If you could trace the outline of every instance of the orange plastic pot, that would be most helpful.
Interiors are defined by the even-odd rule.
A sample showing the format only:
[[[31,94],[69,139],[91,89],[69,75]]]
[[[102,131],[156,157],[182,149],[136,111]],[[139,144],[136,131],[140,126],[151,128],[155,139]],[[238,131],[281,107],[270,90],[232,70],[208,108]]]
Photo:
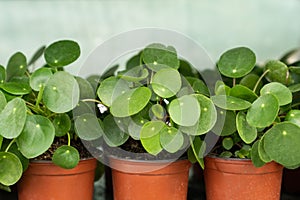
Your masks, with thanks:
[[[18,184],[18,199],[21,200],[92,200],[93,198],[94,178],[96,166],[96,159],[89,159],[85,160],[81,160],[76,168],[70,169],[64,169],[57,166],[50,162],[43,161],[39,162],[31,162],[28,169],[26,171]]]
[[[191,164],[188,160],[179,160],[175,162],[171,163],[157,162],[152,162],[148,161],[146,162],[121,160],[110,158],[110,165],[112,168],[113,190],[114,196],[114,200],[164,200],[168,199],[173,200],[186,200],[187,198],[188,183],[189,171]]]
[[[256,168],[249,159],[226,159],[211,157],[205,157],[205,164],[204,175],[207,200],[279,200],[280,198],[280,194],[282,175],[283,167],[275,162],[270,162],[259,168]]]

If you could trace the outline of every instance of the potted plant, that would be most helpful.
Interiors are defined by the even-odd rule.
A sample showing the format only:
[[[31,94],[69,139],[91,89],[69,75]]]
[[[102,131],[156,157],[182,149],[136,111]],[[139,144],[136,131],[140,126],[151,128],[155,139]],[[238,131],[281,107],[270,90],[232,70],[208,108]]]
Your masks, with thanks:
[[[279,199],[282,173],[283,166],[287,168],[295,168],[299,166],[300,162],[300,142],[299,111],[296,106],[292,92],[298,91],[299,87],[297,74],[293,73],[292,69],[282,62],[278,60],[272,60],[265,63],[263,67],[256,66],[256,57],[251,49],[244,47],[238,47],[226,51],[220,58],[217,64],[217,70],[224,76],[224,81],[217,81],[215,88],[215,95],[211,97],[214,103],[218,108],[218,116],[217,125],[212,129],[215,135],[220,136],[219,141],[210,154],[205,159],[205,166],[204,171],[207,199]]]
[[[15,53],[9,60],[6,69],[1,65],[0,70],[0,128],[0,167],[0,185],[6,189],[18,182],[19,200],[36,199],[92,199],[93,191],[93,184],[96,165],[96,160],[91,158],[91,156],[81,143],[81,139],[89,139],[89,133],[76,134],[74,130],[74,120],[81,114],[76,111],[80,100],[88,95],[94,94],[91,85],[85,80],[79,77],[75,77],[63,69],[74,61],[80,56],[80,47],[76,42],[69,40],[60,40],[40,49],[28,63],[24,54],[20,52]],[[36,68],[36,61],[43,55],[46,62],[42,67]]]
[[[213,103],[209,97],[209,92],[200,75],[188,62],[179,58],[174,47],[158,43],[154,43],[147,46],[127,61],[125,69],[101,79],[97,90],[98,100],[94,100],[102,110],[98,117],[101,125],[86,126],[87,129],[93,127],[103,134],[102,140],[104,144],[100,148],[108,158],[107,162],[112,169],[114,199],[153,199],[158,197],[162,199],[187,199],[187,192],[188,174],[191,162],[187,159],[188,155],[191,161],[196,159],[203,164],[201,156],[203,136],[214,126],[216,119],[216,110]],[[83,123],[94,117],[88,114],[77,119],[77,123]]]

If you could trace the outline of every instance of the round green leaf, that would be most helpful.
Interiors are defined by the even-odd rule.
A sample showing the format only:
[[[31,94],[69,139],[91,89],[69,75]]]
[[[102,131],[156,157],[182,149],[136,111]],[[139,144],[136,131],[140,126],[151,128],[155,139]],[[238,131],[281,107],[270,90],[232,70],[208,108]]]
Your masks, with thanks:
[[[264,140],[264,136],[259,140],[258,147],[258,153],[259,157],[263,162],[267,163],[272,161],[272,160],[268,154],[266,153],[265,149]]]
[[[127,81],[134,82],[138,82],[143,80],[147,78],[149,74],[148,70],[141,65],[142,66],[137,66],[133,68],[129,69],[131,70],[126,70],[125,72],[117,76]]]
[[[195,125],[191,127],[182,126],[181,125],[180,130],[189,135],[201,135],[206,133],[212,129],[215,124],[217,120],[217,112],[215,107],[212,101],[207,97],[201,94],[196,94],[194,95],[193,95],[197,100],[199,104],[201,109],[200,114],[201,112],[200,117],[198,121]]]
[[[47,108],[53,112],[59,113],[63,113],[67,112],[71,110],[78,104],[79,100],[79,88],[78,84],[76,80],[73,76],[66,72],[62,71],[57,71],[54,75],[50,77],[45,86],[43,97],[44,102]]]
[[[180,89],[182,84],[181,82],[181,78],[179,72],[173,69],[169,68],[165,69],[163,69],[158,71],[153,77],[151,85],[153,89],[154,92],[159,96],[164,98],[168,98],[174,96]]]
[[[92,140],[94,140],[102,136],[103,134],[103,130],[100,124],[99,120],[96,116],[96,115],[89,113],[87,113],[80,116],[75,119],[75,129],[76,133],[81,139],[89,141]]]
[[[215,105],[221,108],[228,110],[243,110],[249,108],[251,105],[251,103],[247,101],[236,97],[223,95],[214,95],[216,96],[212,96],[211,98]]]
[[[10,101],[9,101],[0,114],[0,135],[1,135],[5,138],[11,139],[14,138],[18,137],[20,135],[25,123],[26,117],[26,112],[27,110],[26,105],[23,99],[17,97]]]
[[[171,68],[178,69],[180,64],[180,62],[177,56],[176,50],[171,46],[167,47],[163,45],[158,43],[148,45],[143,51],[142,54],[142,58],[144,62],[150,69],[154,71],[158,71],[163,68]]]
[[[246,115],[244,112],[240,111],[237,115],[236,120],[236,124],[238,133],[242,140],[247,144],[249,144],[253,142],[257,137],[257,131],[256,127],[250,126],[247,121],[246,119]]]
[[[245,76],[240,80],[239,84],[244,86],[250,89],[251,90],[253,90],[256,84],[260,77],[256,74],[250,73],[252,74],[249,74]],[[256,91],[259,91],[262,86],[263,86],[262,82],[259,82],[258,86],[257,87]]]
[[[47,118],[43,116],[37,115],[31,115],[27,116],[25,125],[23,130],[19,137],[16,140],[19,148],[21,152],[25,157],[29,158],[33,158],[38,156],[47,151],[52,144],[55,136],[55,129],[51,121]]]
[[[128,132],[130,136],[136,140],[139,140],[140,138],[140,133],[143,126],[147,121],[148,123],[148,120],[138,115],[137,115],[133,117],[132,117],[129,123],[128,128]]]
[[[186,77],[186,79],[192,87],[192,88],[194,91],[194,93],[205,94],[203,95],[209,96],[210,94],[209,90],[207,86],[203,81],[198,78],[190,77]]]
[[[52,162],[56,165],[61,167],[65,169],[71,169],[77,166],[79,162],[80,158],[79,153],[75,147],[64,145],[56,149],[56,150],[53,155],[52,160]]]
[[[18,76],[23,76],[25,73],[27,69],[27,63],[26,58],[24,54],[20,52],[18,52],[16,53],[10,57],[6,70],[6,76],[7,80],[9,80],[13,77]]]
[[[52,67],[63,67],[70,64],[76,60],[80,55],[80,48],[78,44],[76,42],[68,40],[61,40],[63,41],[58,41],[52,44],[46,48],[44,53],[44,57],[48,65]]]
[[[264,137],[264,147],[267,154],[275,161],[285,166],[290,166],[297,165],[299,164],[300,156],[300,127],[296,125],[289,122],[283,122],[277,124],[267,131]]]
[[[231,49],[222,54],[222,55],[219,60],[217,66],[222,75],[233,78],[239,78],[244,76],[251,72],[255,65],[256,61],[256,57],[253,51],[248,48],[244,47],[239,47],[237,48]]]
[[[149,112],[150,112],[149,114],[151,119],[155,118],[158,119],[162,120],[165,117],[166,113],[166,112],[163,106],[159,104],[155,104],[150,108]]]
[[[143,146],[147,152],[153,155],[157,155],[158,153],[162,151],[163,147],[161,146],[160,139],[160,133],[165,126],[166,128],[166,124],[164,122],[160,121],[149,121],[142,127],[140,135],[140,139]]]
[[[300,83],[295,84],[291,85],[288,87],[289,89],[292,93],[299,92],[300,90]]]
[[[12,153],[8,152],[0,152],[0,167],[1,165],[0,172],[0,183],[7,186],[15,184],[21,177],[22,175],[23,170],[21,161],[19,160],[17,156]]]
[[[113,102],[110,110],[113,116],[118,117],[125,117],[133,115],[141,111],[148,103],[151,97],[151,90],[148,88],[144,87],[140,87],[138,88],[132,89],[127,91],[123,94],[116,98]]]
[[[0,93],[0,112],[4,109],[7,103],[6,98],[3,92],[1,90]]]
[[[137,53],[139,54],[135,55],[129,59],[126,63],[126,69],[131,69],[136,67],[140,65],[141,63],[141,53]]]
[[[234,143],[233,142],[232,138],[228,137],[224,138],[222,141],[222,145],[226,150],[230,150],[233,146]]]
[[[170,118],[177,124],[183,126],[191,126],[195,125],[198,120],[199,119],[201,110],[200,111],[200,106],[195,96],[190,95],[186,95],[174,100],[169,104],[168,110],[170,115]]]
[[[266,77],[269,81],[270,82],[279,82],[283,84],[287,85],[292,81],[291,76],[289,76],[289,74],[288,67],[284,63],[277,60],[272,60],[268,62],[265,67],[268,72],[266,76]]]
[[[280,106],[288,104],[292,102],[292,94],[290,90],[284,85],[280,83],[276,82],[272,82],[265,85],[264,86],[260,91],[261,95],[267,94],[271,94],[275,96],[278,100]]]
[[[285,121],[288,121],[297,125],[300,126],[300,110],[291,110],[286,114]]]
[[[26,171],[29,165],[29,159],[27,158],[20,152],[18,147],[16,143],[13,143],[11,147],[10,145],[9,152],[10,152],[17,156],[21,162],[22,163],[23,171],[24,173],[25,169]]]
[[[112,115],[109,115],[105,117],[103,121],[104,127],[104,133],[103,137],[105,141],[108,145],[112,147],[116,147],[121,145],[125,143],[128,140],[129,136],[129,135],[120,129]]]
[[[7,82],[3,84],[0,87],[5,91],[11,94],[16,95],[22,95],[29,94],[31,91],[31,89],[29,85],[24,83],[12,82]]]
[[[40,91],[41,88],[45,86],[46,83],[53,74],[51,69],[49,68],[40,68],[36,70],[35,70],[30,77],[30,85],[32,89],[36,91]]]
[[[225,85],[225,83],[223,81],[217,80],[215,84],[215,86],[214,91],[216,95],[229,95],[230,93],[231,88],[229,86]]]
[[[54,119],[53,118],[53,123],[55,130],[55,135],[59,137],[63,136],[68,132],[70,131],[71,127],[71,120],[67,114],[65,113],[60,114],[56,115]]]
[[[119,96],[129,90],[130,90],[129,83],[126,81],[122,79],[119,79],[115,77],[109,77],[100,83],[100,85],[97,90],[97,94],[98,96],[104,105],[111,106],[113,101]]]
[[[87,80],[80,77],[75,77],[76,80],[79,86],[80,94],[80,99],[93,99],[95,98],[95,94],[94,90],[92,86]]]
[[[236,116],[235,112],[231,111],[221,110],[223,109],[218,109],[217,112],[217,120],[214,127],[213,127],[212,131],[217,135],[223,136],[227,136],[233,134],[236,130]]]
[[[0,84],[4,83],[6,79],[6,70],[1,64],[0,66]]]
[[[224,158],[230,158],[234,155],[229,151],[223,151],[219,156],[219,157]]]
[[[171,153],[174,153],[181,149],[182,146],[184,142],[184,138],[182,133],[177,129],[173,127],[171,127],[165,126],[160,132],[160,141],[162,148]]]
[[[252,145],[251,153],[251,157],[252,163],[255,164],[253,165],[257,167],[261,167],[266,163],[260,158],[259,153],[259,149],[258,151],[259,145],[259,141],[257,141]]]
[[[272,124],[276,118],[279,110],[279,104],[277,99],[274,95],[270,94],[266,94],[261,96],[256,100],[255,100],[249,110],[248,110],[246,118],[248,123],[252,126],[260,128],[263,128],[268,126]]]
[[[236,97],[247,101],[252,103],[253,102],[259,97],[253,92],[253,91],[246,87],[242,85],[235,85],[235,86],[231,88],[230,92],[230,96]]]

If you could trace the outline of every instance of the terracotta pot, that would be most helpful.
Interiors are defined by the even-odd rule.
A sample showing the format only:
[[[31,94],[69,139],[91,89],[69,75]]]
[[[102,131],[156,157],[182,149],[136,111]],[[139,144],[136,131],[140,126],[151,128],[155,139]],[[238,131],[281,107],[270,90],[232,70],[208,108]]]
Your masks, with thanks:
[[[96,159],[89,159],[85,160],[81,160],[78,165],[74,168],[69,170],[61,168],[55,165],[51,162],[31,162],[28,169],[23,175],[23,176],[18,184],[18,196],[19,200],[92,200],[93,198],[94,177],[95,173],[96,165],[97,164]]]
[[[296,168],[298,169],[292,169],[294,170],[288,169],[284,169],[283,172],[282,188],[284,192],[291,194],[295,194],[299,195],[300,193],[300,182],[299,184],[300,176],[300,168]]]
[[[150,162],[150,161],[145,162],[121,160],[110,158],[110,165],[112,168],[113,188],[114,196],[114,200],[164,200],[168,199],[173,200],[186,200],[187,198],[188,183],[189,171],[191,164],[188,160],[180,160],[172,163],[168,163],[157,161]]]
[[[207,200],[279,200],[280,198],[280,194],[282,175],[283,167],[275,162],[271,162],[259,168],[256,168],[249,159],[226,159],[211,157],[205,157],[205,165],[204,174]]]

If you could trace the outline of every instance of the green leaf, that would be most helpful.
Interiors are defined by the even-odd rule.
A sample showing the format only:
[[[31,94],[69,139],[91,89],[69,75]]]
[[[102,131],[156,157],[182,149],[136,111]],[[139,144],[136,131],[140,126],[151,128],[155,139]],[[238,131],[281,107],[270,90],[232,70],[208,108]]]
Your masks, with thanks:
[[[47,46],[43,46],[39,48],[34,54],[28,63],[28,66],[36,62],[43,54],[46,47]]]
[[[216,135],[225,136],[231,135],[232,134],[237,130],[236,127],[236,116],[235,112],[231,111],[221,110],[223,109],[218,109],[217,112],[217,120],[215,125],[212,130]]]
[[[285,121],[288,121],[297,125],[300,126],[300,110],[291,110],[286,114]]]
[[[180,64],[178,57],[177,59],[177,54],[175,49],[171,46],[167,47],[163,45],[158,43],[148,45],[143,51],[142,54],[142,58],[144,62],[150,69],[154,71],[158,71],[163,68],[171,68],[178,69]]]
[[[267,94],[271,94],[275,96],[276,97],[278,101],[280,106],[282,106],[288,104],[292,102],[292,94],[290,90],[284,85],[280,83],[276,82],[272,82],[265,85],[264,86],[260,91],[261,95]]]
[[[142,127],[140,135],[140,139],[143,146],[147,152],[153,155],[157,155],[158,153],[162,151],[163,147],[161,146],[160,139],[160,133],[166,125],[164,122],[160,121],[149,121]]]
[[[272,160],[268,154],[266,153],[265,148],[264,142],[264,138],[265,134],[259,141],[258,146],[258,151],[259,157],[263,162],[267,163],[272,161]]]
[[[181,149],[182,146],[184,142],[184,138],[182,133],[177,129],[173,127],[171,127],[165,126],[160,132],[160,141],[162,148],[171,153],[174,153]]]
[[[259,141],[256,141],[252,146],[251,153],[251,157],[252,163],[253,163],[255,167],[261,167],[266,163],[260,158],[259,153]]]
[[[131,70],[126,70],[125,73],[118,75],[118,77],[127,81],[134,82],[138,82],[143,80],[147,78],[149,74],[148,70],[141,65],[142,66],[137,66],[133,68],[129,69]]]
[[[252,103],[253,102],[259,97],[251,90],[245,86],[241,85],[235,85],[235,86],[231,88],[230,92],[230,96],[231,96],[245,100]]]
[[[52,67],[63,67],[70,64],[76,60],[80,55],[80,49],[79,45],[75,42],[70,40],[61,40],[63,41],[58,41],[53,43],[45,49],[44,56],[45,59],[48,65]]]
[[[9,148],[9,152],[10,152],[17,156],[21,162],[22,164],[23,172],[26,171],[29,165],[29,159],[27,158],[20,152],[18,147],[16,143],[13,143],[11,147]]]
[[[215,124],[217,120],[217,112],[215,107],[212,101],[207,97],[201,94],[196,94],[194,95],[193,95],[197,100],[199,104],[201,109],[200,114],[201,112],[200,117],[198,121],[195,125],[191,127],[186,127],[182,126],[181,125],[180,130],[189,135],[201,135],[206,133],[212,129]]]
[[[54,75],[50,77],[45,86],[44,92],[43,95],[43,99],[46,106],[50,111],[57,113],[64,113],[69,111],[73,109],[78,104],[79,100],[79,88],[78,84],[76,80],[73,76],[66,72],[62,71],[57,71]]]
[[[43,116],[39,115],[31,115],[27,116],[25,125],[23,130],[19,137],[17,139],[17,144],[21,152],[25,157],[29,158],[33,158],[38,156],[47,151],[52,144],[55,136],[55,129],[51,121],[47,118]]]
[[[79,153],[75,148],[71,146],[63,145],[56,149],[56,150],[53,155],[52,160],[52,162],[56,165],[61,167],[65,169],[71,169],[77,166],[79,162],[80,158]]]
[[[223,151],[220,155],[219,157],[224,158],[230,158],[234,155],[229,151]]]
[[[86,140],[88,141],[93,140],[100,138],[103,134],[103,130],[100,124],[101,123],[99,119],[96,116],[96,115],[89,113],[87,113],[80,116],[75,119],[75,129],[76,133],[81,139]]]
[[[69,116],[65,113],[61,113],[61,114],[56,115],[53,120],[53,124],[55,129],[55,135],[58,137],[64,136],[66,133],[70,131],[71,127],[71,120]]]
[[[168,98],[174,96],[180,89],[182,84],[181,82],[181,78],[179,72],[173,69],[169,68],[165,69],[163,69],[158,71],[153,77],[151,84],[152,87],[154,92],[159,96],[164,98]]]
[[[6,72],[5,68],[1,65],[0,66],[0,84],[4,83],[6,79]]]
[[[256,84],[260,77],[256,74],[250,73],[252,74],[249,74],[245,76],[240,80],[239,84],[244,86],[250,89],[251,90],[253,90]],[[256,91],[259,91],[262,86],[263,86],[262,82],[259,82],[258,86],[257,87]]]
[[[300,83],[295,84],[291,85],[288,87],[289,89],[292,93],[299,92],[300,90]]]
[[[270,94],[266,94],[261,96],[256,100],[255,100],[249,110],[248,110],[246,118],[248,123],[252,126],[260,128],[263,128],[268,126],[272,124],[276,118],[279,110],[279,104],[277,99],[274,95]]]
[[[24,54],[20,52],[18,52],[16,53],[10,57],[6,70],[6,76],[7,80],[9,80],[13,77],[18,76],[23,76],[25,73],[27,69],[27,63],[26,58]]]
[[[109,115],[105,117],[103,121],[104,127],[104,133],[103,137],[105,141],[108,145],[112,147],[116,147],[121,145],[125,143],[128,140],[129,136],[129,135],[122,131],[118,126],[113,116],[111,115]]]
[[[199,73],[188,61],[180,59],[180,66],[178,70],[182,76],[187,77],[191,77],[192,79],[192,77],[198,80],[200,80],[199,77]]]
[[[7,104],[4,108],[0,114],[0,127],[1,127],[0,131],[0,135],[1,135],[5,138],[11,139],[14,138],[18,137],[20,135],[25,123],[26,117],[26,111],[27,109],[25,103],[23,99],[17,97],[9,102]]]
[[[128,132],[131,137],[136,140],[139,140],[140,138],[140,133],[143,126],[147,121],[148,123],[148,120],[139,115],[136,115],[132,117],[129,123],[128,128]]]
[[[290,166],[297,165],[299,164],[300,156],[300,127],[296,125],[289,122],[283,122],[275,125],[270,129],[267,131],[264,137],[264,147],[266,152],[271,158],[272,159],[278,163],[282,164],[284,166]]]
[[[80,99],[95,99],[95,97],[96,95],[92,86],[87,80],[80,77],[75,77],[76,80],[79,86],[80,94]]]
[[[279,82],[286,85],[290,84],[291,80],[292,80],[290,75],[289,77],[289,73],[288,68],[284,63],[277,60],[272,60],[268,62],[265,67],[268,72],[266,76],[266,77],[269,81],[270,82]]]
[[[191,77],[186,77],[186,78],[192,87],[194,93],[205,94],[203,95],[209,96],[210,94],[209,90],[206,84],[201,80],[197,78]]]
[[[100,85],[97,90],[97,94],[98,96],[104,105],[111,106],[113,101],[122,94],[131,89],[130,88],[128,82],[122,79],[119,79],[115,77],[109,77],[100,83]]]
[[[196,137],[192,140],[190,136],[191,144],[191,146],[195,157],[198,162],[203,169],[204,167],[204,162],[203,160],[205,155],[206,147],[206,143],[203,141],[202,141],[200,137]]]
[[[29,94],[31,92],[31,88],[30,88],[29,84],[20,83],[16,82],[7,82],[5,83],[1,85],[0,84],[0,88],[1,88],[5,91],[11,94],[16,95],[22,95]]]
[[[116,98],[113,102],[110,110],[113,116],[118,117],[125,117],[133,115],[141,111],[148,103],[151,97],[151,91],[149,88],[145,87],[140,87],[138,88],[132,89],[127,91],[123,94]]]
[[[135,55],[129,59],[126,63],[126,69],[131,69],[141,65],[141,54],[139,53],[136,55]]]
[[[244,76],[251,72],[255,65],[256,61],[256,57],[253,51],[248,48],[244,47],[239,47],[237,48],[231,49],[222,54],[219,61],[218,62],[217,66],[222,75],[233,78],[239,78]]]
[[[163,106],[159,104],[155,104],[150,108],[149,113],[151,119],[154,118],[161,120],[165,117],[166,113],[166,112]]]
[[[251,105],[251,103],[247,101],[236,97],[223,95],[214,95],[216,96],[212,96],[211,98],[215,105],[221,108],[228,110],[243,110],[249,108]]]
[[[49,68],[40,68],[36,70],[35,70],[30,77],[30,85],[32,89],[36,91],[40,91],[41,88],[45,86],[46,83],[53,74],[51,69]]]
[[[218,81],[220,80],[216,81],[214,91],[215,89],[215,94],[218,95],[227,95],[227,97],[230,93],[231,88],[229,86],[225,85],[226,84],[222,81]]]
[[[12,153],[8,152],[0,152],[0,164],[1,168],[0,173],[0,183],[7,186],[15,184],[21,177],[23,172],[22,165],[20,161],[17,156]]]
[[[243,141],[247,144],[249,144],[253,142],[257,137],[257,129],[254,127],[249,125],[246,119],[246,114],[244,112],[240,111],[237,115],[236,120],[236,124],[239,136],[240,136]]]
[[[6,98],[3,92],[1,90],[0,93],[0,112],[4,109],[7,103]]]
[[[222,141],[222,147],[223,145],[224,149],[229,150],[233,147],[234,144],[232,138],[228,137],[225,137]]]
[[[195,125],[198,120],[200,116],[200,106],[195,96],[190,95],[186,95],[176,99],[175,99],[169,104],[168,111],[172,120],[173,121],[177,124],[183,126],[191,126]]]

